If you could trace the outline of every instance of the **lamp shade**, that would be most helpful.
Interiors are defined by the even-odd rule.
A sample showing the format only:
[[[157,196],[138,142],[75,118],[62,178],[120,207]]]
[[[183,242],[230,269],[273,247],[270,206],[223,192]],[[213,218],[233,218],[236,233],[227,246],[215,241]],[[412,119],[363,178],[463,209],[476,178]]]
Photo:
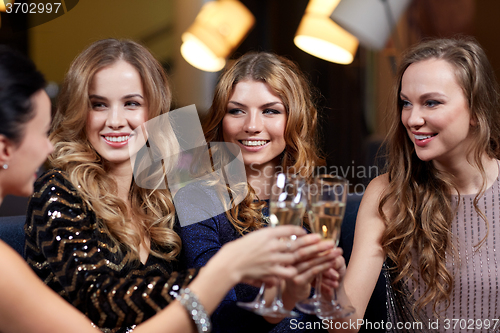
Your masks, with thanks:
[[[325,60],[342,64],[348,64],[352,62],[358,46],[357,39],[334,22],[328,17],[340,0],[311,0],[308,5],[305,13],[298,27],[294,40],[295,45],[304,51]]]
[[[199,69],[212,72],[221,70],[224,67],[226,58],[234,51],[248,33],[255,21],[255,19],[251,12],[240,2],[236,0],[219,0],[209,2],[204,5],[200,11],[194,22],[182,36],[183,43],[181,47],[181,53],[188,63]]]
[[[380,50],[385,47],[387,39],[398,20],[401,15],[411,2],[411,0],[342,0],[332,13],[331,18],[341,26],[358,38],[359,41],[363,46]]]
[[[6,12],[6,6],[8,3],[12,3],[13,5],[14,1],[15,0],[0,0],[0,12]]]

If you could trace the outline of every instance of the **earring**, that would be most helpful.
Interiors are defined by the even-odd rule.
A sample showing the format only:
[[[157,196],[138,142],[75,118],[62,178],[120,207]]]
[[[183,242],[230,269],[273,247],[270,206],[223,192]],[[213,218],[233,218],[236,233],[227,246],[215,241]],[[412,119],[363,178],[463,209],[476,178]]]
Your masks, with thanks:
[[[4,163],[6,164],[3,164],[2,168],[5,170],[8,169],[8,164]]]

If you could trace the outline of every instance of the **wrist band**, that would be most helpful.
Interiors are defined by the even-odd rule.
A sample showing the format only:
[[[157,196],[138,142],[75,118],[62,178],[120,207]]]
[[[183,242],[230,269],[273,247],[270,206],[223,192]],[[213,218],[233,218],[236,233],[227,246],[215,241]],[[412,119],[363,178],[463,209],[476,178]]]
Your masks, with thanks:
[[[196,326],[199,333],[209,333],[211,330],[211,323],[209,318],[207,315],[203,306],[199,301],[196,295],[188,288],[184,288],[181,292],[177,299],[185,308],[190,315],[191,315],[192,319]]]

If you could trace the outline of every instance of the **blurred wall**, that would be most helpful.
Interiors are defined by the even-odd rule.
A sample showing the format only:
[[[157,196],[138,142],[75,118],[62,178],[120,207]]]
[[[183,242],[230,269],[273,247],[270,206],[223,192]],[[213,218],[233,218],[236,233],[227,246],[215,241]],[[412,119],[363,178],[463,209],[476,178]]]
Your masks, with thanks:
[[[500,44],[499,40],[500,24],[500,1],[496,0],[483,0],[475,2],[476,6],[474,25],[475,36],[482,45],[495,71],[497,79],[498,81],[500,78]]]
[[[158,59],[163,60],[173,58],[173,48],[174,38],[173,34],[174,8],[174,2],[170,0],[149,0],[145,1],[129,0],[80,0],[78,4],[71,10],[58,18],[29,30],[29,55],[49,81],[61,82],[72,60],[89,44],[102,38],[129,38],[143,43],[151,50]]]

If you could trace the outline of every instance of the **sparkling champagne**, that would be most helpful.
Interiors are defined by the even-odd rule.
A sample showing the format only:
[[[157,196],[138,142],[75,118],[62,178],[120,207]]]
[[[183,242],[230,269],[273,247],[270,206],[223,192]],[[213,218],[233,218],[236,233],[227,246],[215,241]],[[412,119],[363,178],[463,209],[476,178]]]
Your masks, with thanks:
[[[343,217],[345,212],[345,203],[336,201],[332,202],[319,202],[312,205],[311,224],[312,231],[321,235],[323,239],[330,239],[334,242],[336,246],[338,245]]]
[[[305,212],[305,204],[301,203],[297,204],[290,202],[280,202],[278,203],[271,203],[270,208],[270,213],[275,215],[278,221],[279,225],[291,225],[302,226],[302,223]]]

